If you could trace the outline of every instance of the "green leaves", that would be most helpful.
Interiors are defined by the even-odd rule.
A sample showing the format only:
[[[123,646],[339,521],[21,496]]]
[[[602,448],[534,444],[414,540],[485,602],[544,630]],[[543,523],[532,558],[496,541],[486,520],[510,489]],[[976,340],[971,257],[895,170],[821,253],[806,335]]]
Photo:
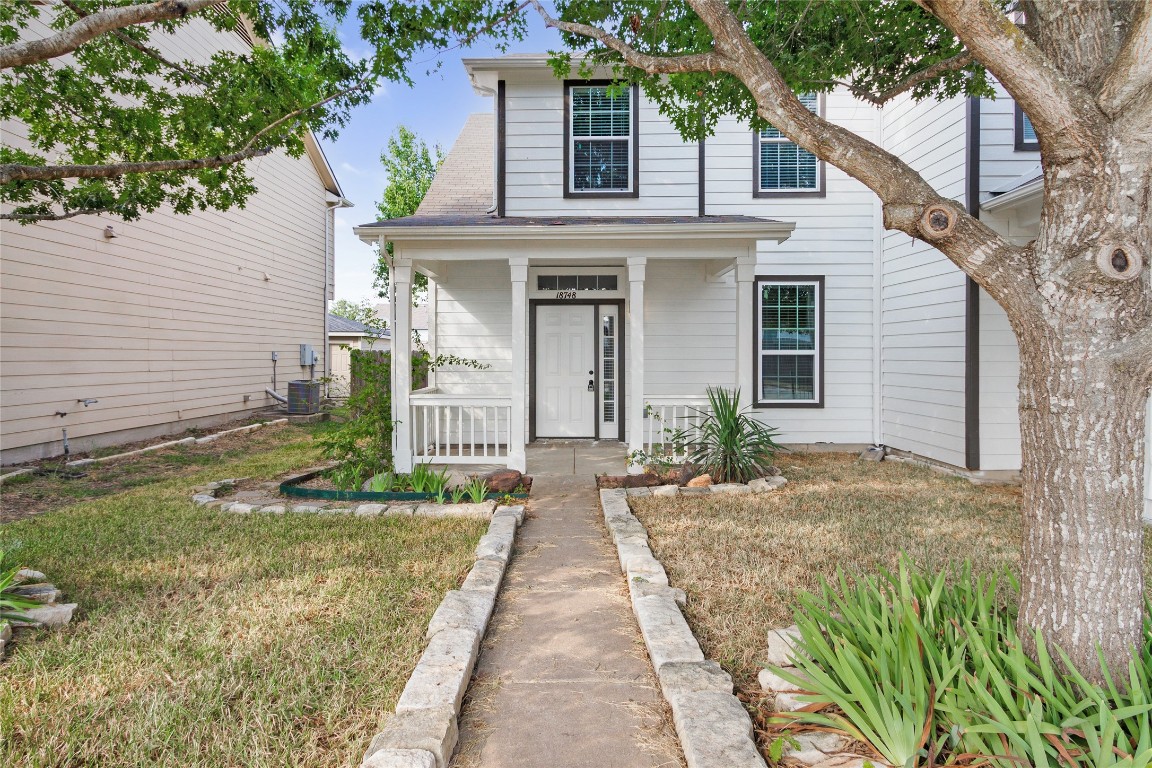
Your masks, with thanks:
[[[376,205],[381,219],[392,219],[413,215],[423,200],[444,158],[444,154],[438,145],[434,147],[435,158],[425,142],[406,126],[400,125],[379,158],[388,176],[382,200]],[[374,285],[382,297],[387,296],[389,276],[387,261],[381,256],[374,267],[376,275]],[[427,276],[415,272],[412,287],[414,297],[427,289]],[[388,247],[391,254],[391,242]]]
[[[859,3],[842,0],[812,0],[808,2],[749,2],[730,0],[729,4],[754,44],[770,59],[795,92],[827,92],[842,84],[862,94],[881,95],[926,69],[956,57],[964,50],[952,32],[913,2]],[[665,56],[708,52],[717,46],[714,37],[685,0],[557,0],[557,18],[601,26],[642,53]],[[620,78],[639,83],[686,139],[697,140],[711,134],[720,116],[733,115],[764,128],[748,89],[739,79],[725,73],[690,73],[651,78],[636,70],[619,69]],[[981,65],[969,64],[944,71],[910,89],[916,99],[992,94],[988,78]],[[587,51],[593,61],[616,64],[622,59],[616,53],[586,38],[563,34],[567,47]]]
[[[17,204],[9,216],[27,223],[38,218],[62,218],[83,211],[104,211],[132,219],[167,204],[180,213],[242,205],[257,190],[242,162],[212,170],[125,173],[115,168],[122,163],[221,157],[252,147],[299,155],[305,150],[300,135],[308,130],[334,140],[357,105],[366,103],[381,80],[410,82],[409,69],[419,57],[436,63],[441,53],[484,35],[504,40],[522,38],[525,21],[514,3],[497,0],[436,0],[424,4],[374,0],[356,5],[362,38],[370,50],[363,59],[350,55],[337,31],[353,6],[348,0],[232,0],[227,4],[154,25],[127,26],[94,38],[69,55],[0,71],[0,119],[15,119],[27,127],[28,156],[14,161],[29,166],[105,165],[108,175],[76,184],[47,180],[13,180],[0,185],[0,200]],[[63,31],[84,16],[123,4],[113,0],[78,0],[69,4],[0,3],[0,45]]]
[[[11,620],[20,620],[24,619],[23,611],[38,606],[38,602],[13,592],[18,583],[15,578],[22,566],[13,563],[10,553],[0,547],[0,626]]]
[[[718,482],[745,483],[752,479],[768,474],[775,454],[784,449],[773,440],[779,431],[762,424],[739,406],[741,391],[710,387],[706,390],[710,406],[707,411],[696,409],[701,417],[699,425],[678,430],[671,437],[671,443],[688,447],[687,461],[696,464]]]
[[[916,571],[904,555],[897,572],[851,578],[840,572],[834,585],[822,580],[820,592],[803,595],[796,620],[802,636],[795,662],[800,674],[777,668],[777,674],[809,690],[808,701],[830,705],[813,712],[779,713],[777,720],[833,727],[869,745],[891,765],[912,767],[962,758],[1005,768],[1029,765],[1039,768],[1147,768],[1152,762],[1152,620],[1146,617],[1143,652],[1129,667],[1124,686],[1097,687],[1087,681],[1061,652],[1055,660],[1038,634],[1036,638],[1036,662],[1026,652],[1015,630],[1016,607],[996,602],[997,579],[973,579],[970,565],[930,578]]]

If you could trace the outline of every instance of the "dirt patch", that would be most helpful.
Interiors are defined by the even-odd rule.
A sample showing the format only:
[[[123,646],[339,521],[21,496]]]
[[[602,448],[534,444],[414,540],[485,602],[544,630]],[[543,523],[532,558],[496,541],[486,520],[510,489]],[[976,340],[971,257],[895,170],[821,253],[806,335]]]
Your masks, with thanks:
[[[114,461],[77,467],[66,467],[63,457],[38,462],[34,465],[39,472],[14,477],[0,486],[0,523],[12,522],[83,501],[202,472],[204,468],[241,458],[247,453],[272,448],[288,440],[298,439],[317,428],[284,424],[224,436],[209,443],[179,445]],[[151,441],[107,451],[118,453],[164,441]],[[244,424],[235,422],[203,434],[210,434]],[[189,433],[172,439],[194,435]],[[69,461],[80,457],[74,454]]]

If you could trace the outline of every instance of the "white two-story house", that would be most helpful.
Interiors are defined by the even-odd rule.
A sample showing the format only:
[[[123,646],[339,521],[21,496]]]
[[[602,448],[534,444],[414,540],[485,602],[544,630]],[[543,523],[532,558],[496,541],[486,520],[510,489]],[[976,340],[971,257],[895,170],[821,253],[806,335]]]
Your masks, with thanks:
[[[366,243],[394,242],[393,287],[403,297],[415,271],[429,276],[431,348],[487,363],[487,369],[441,369],[428,389],[411,393],[404,366],[395,367],[396,464],[403,471],[414,461],[496,460],[524,469],[524,444],[543,437],[623,440],[630,449],[647,448],[703,400],[707,385],[737,386],[759,419],[780,429],[785,443],[854,447],[877,444],[986,476],[1019,470],[1016,344],[1003,311],[938,251],[901,233],[884,231],[879,201],[868,188],[771,131],[757,133],[734,119],[722,120],[713,136],[699,143],[686,142],[638,89],[608,90],[606,81],[557,80],[542,54],[464,60],[475,89],[492,97],[493,112],[471,116],[416,215],[355,228]],[[1009,98],[900,101],[880,110],[839,91],[807,98],[810,108],[899,154],[938,188],[1005,232],[1026,242],[1036,231],[1040,205],[1039,152],[1029,126]],[[409,337],[406,302],[392,302],[396,344]]]

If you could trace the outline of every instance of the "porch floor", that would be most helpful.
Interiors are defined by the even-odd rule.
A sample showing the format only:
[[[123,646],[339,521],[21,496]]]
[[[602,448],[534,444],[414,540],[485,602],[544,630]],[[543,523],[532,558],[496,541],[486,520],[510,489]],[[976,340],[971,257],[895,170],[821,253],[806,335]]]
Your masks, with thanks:
[[[627,447],[617,442],[548,442],[528,446],[527,467],[534,479],[528,517],[522,526],[465,704],[454,768],[609,768],[650,768],[682,765],[680,751],[633,616],[614,548],[603,529],[594,477],[597,473],[623,474]]]

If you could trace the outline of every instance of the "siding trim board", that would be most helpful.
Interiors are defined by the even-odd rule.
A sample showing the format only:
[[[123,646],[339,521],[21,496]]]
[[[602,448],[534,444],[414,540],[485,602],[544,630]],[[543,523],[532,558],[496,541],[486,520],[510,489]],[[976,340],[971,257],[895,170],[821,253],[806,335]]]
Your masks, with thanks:
[[[506,175],[507,153],[506,120],[507,116],[506,101],[506,80],[500,79],[497,85],[496,108],[497,112],[496,159],[496,215],[502,219],[506,214]]]
[[[698,216],[702,217],[706,215],[706,138],[701,138],[698,143],[698,173],[697,177],[698,187]]]
[[[965,296],[965,378],[964,382],[965,446],[965,467],[970,470],[978,470],[981,464],[980,433],[981,414],[980,409],[980,287],[971,277],[967,277]],[[969,214],[978,219],[980,214],[979,199],[981,157],[980,153],[981,119],[981,101],[979,97],[969,97],[967,116],[967,149],[965,157],[966,189],[966,206]]]
[[[574,191],[570,188],[572,184],[571,159],[572,144],[571,129],[571,88],[575,86],[608,86],[619,81],[607,80],[593,80],[567,79],[563,82],[563,197],[567,199],[588,199],[639,198],[640,181],[639,166],[639,143],[640,110],[638,85],[634,83],[629,86],[631,97],[630,105],[632,132],[630,145],[631,187],[630,191]]]

